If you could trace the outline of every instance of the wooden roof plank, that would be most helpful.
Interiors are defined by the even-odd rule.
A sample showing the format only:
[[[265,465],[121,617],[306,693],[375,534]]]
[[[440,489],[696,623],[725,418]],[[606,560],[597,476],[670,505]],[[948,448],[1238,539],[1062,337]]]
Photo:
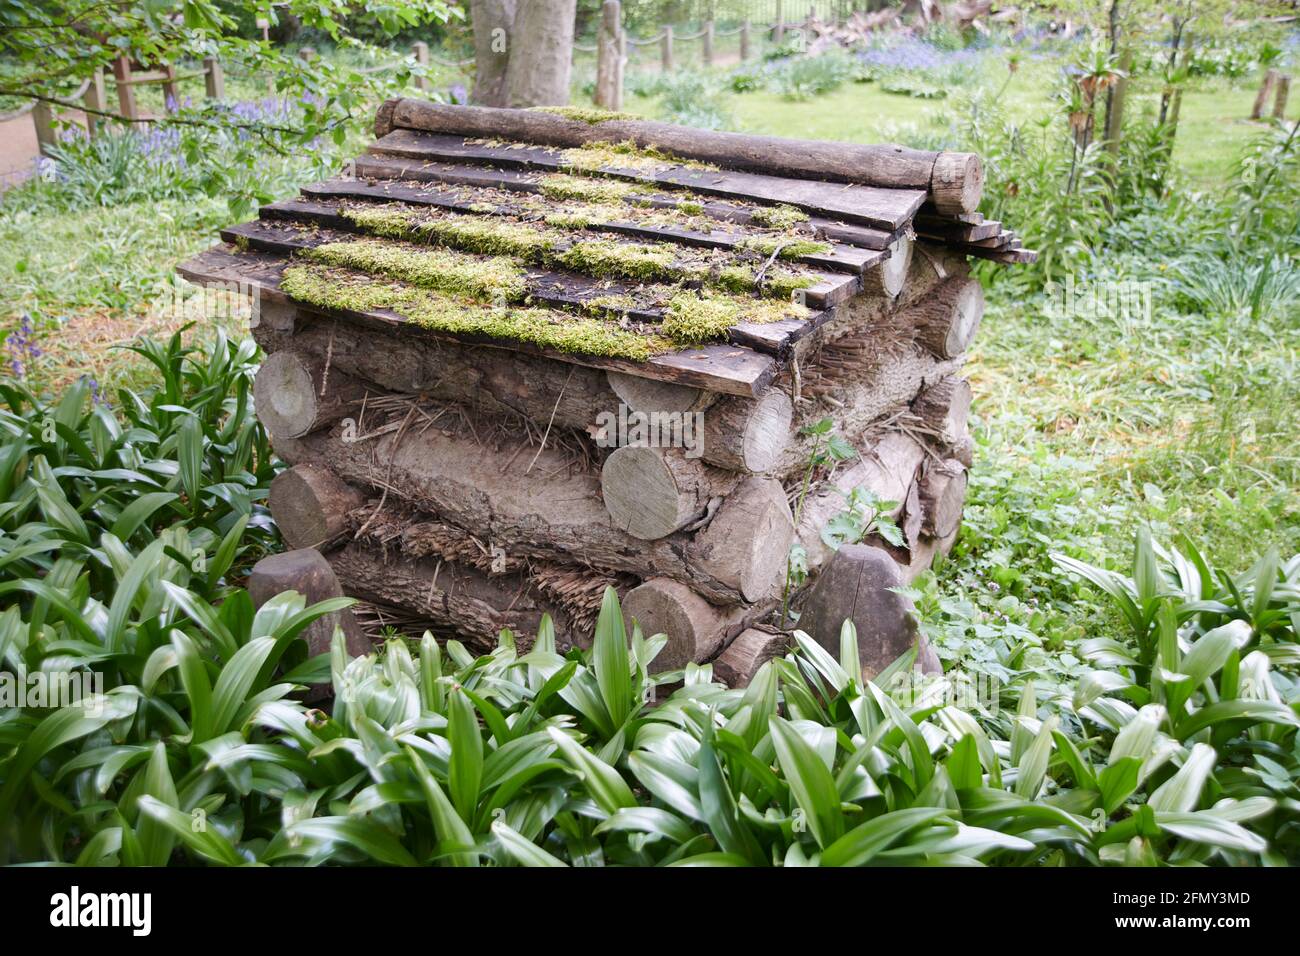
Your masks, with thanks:
[[[890,231],[904,227],[924,202],[924,190],[892,189],[777,177],[760,174],[682,166],[649,171],[608,166],[599,171],[609,177],[687,189],[703,194],[752,201],[764,204],[788,204],[814,214]],[[489,146],[468,142],[464,138],[396,129],[369,146],[371,155],[388,155],[435,162],[491,165],[506,169],[571,170],[562,151],[526,146]]]
[[[303,192],[314,197],[347,197],[377,201],[386,200],[433,207],[464,214],[485,214],[480,207],[482,199],[450,190],[432,190],[401,182],[362,183],[354,180],[334,180],[305,187]],[[723,230],[703,231],[640,223],[634,220],[611,220],[604,222],[593,222],[587,228],[593,231],[608,232],[654,241],[666,241],[703,248],[734,249],[743,247],[744,235]],[[790,260],[823,269],[860,275],[879,265],[888,256],[854,244],[836,242],[828,238],[829,251],[805,254]],[[665,203],[670,208],[676,203]]]
[[[577,355],[517,342],[505,342],[420,328],[411,330],[427,335],[541,355],[558,361],[622,372],[639,377],[688,385],[727,394],[756,397],[769,387],[779,368],[775,358],[735,344],[717,344],[655,356],[645,362],[606,357]],[[288,259],[263,253],[239,252],[225,246],[217,246],[178,265],[178,272],[189,281],[206,286],[247,288],[270,301],[291,303],[307,311],[325,315],[335,314],[294,300],[281,291],[279,283]],[[405,320],[397,314],[380,310],[337,313],[344,318],[388,326],[405,324]]]
[[[803,304],[813,309],[830,308],[852,297],[862,288],[861,279],[855,275],[810,271],[809,275],[816,283],[798,291]],[[341,231],[358,232],[352,223],[327,204],[300,200],[288,200],[263,206],[259,214],[265,219],[284,219],[305,221],[328,225]],[[581,235],[575,235],[576,241],[581,241]]]

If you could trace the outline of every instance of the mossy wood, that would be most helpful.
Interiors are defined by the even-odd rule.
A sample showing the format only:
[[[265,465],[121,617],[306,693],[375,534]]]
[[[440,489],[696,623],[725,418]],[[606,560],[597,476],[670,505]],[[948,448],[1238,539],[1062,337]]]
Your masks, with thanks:
[[[647,635],[663,630],[669,639],[657,671],[714,661],[715,675],[741,685],[786,644],[791,611],[822,604],[808,619],[826,641],[838,641],[835,618],[855,605],[857,589],[826,572],[843,545],[868,545],[897,582],[911,582],[957,539],[974,447],[967,429],[972,391],[960,372],[984,307],[967,259],[1032,260],[1012,230],[975,212],[979,161],[967,155],[702,133],[598,113],[468,110],[388,103],[379,119],[382,138],[341,177],[304,187],[301,197],[263,206],[256,221],[223,229],[224,244],[183,264],[182,275],[210,286],[256,295],[253,332],[268,357],[253,386],[258,412],[288,470],[271,487],[270,508],[288,543],[321,548],[347,593],[366,600],[362,621],[455,635],[484,648],[500,626],[526,640],[549,613],[565,646],[590,636],[605,588],[612,587]],[[808,469],[826,418],[856,456]],[[901,619],[881,625],[885,643],[912,644]]]
[[[569,116],[546,111],[449,107],[420,100],[402,99],[386,101],[377,114],[375,133],[380,137],[403,128],[485,138],[514,138],[555,147],[575,147],[604,142],[631,142],[642,148],[658,150],[735,169],[770,171],[779,175],[900,189],[919,189],[939,211],[969,213],[977,209],[982,194],[983,168],[976,154],[921,151],[895,145],[867,145],[781,138],[698,129],[616,115],[601,118]]]

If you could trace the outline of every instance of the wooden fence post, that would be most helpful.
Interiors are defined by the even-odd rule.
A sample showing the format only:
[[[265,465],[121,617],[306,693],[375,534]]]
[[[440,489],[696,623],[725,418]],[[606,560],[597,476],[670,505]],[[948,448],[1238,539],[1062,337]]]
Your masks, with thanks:
[[[621,5],[619,0],[605,0],[602,9],[602,17],[597,37],[597,74],[595,100],[597,106],[609,110],[616,111],[622,109],[622,75],[620,47],[621,21]]]
[[[1132,67],[1133,53],[1131,49],[1125,49],[1121,55],[1118,68],[1122,75],[1118,77],[1115,83],[1106,116],[1104,134],[1106,151],[1112,154],[1118,154],[1122,133],[1123,115],[1128,83],[1128,75]]]
[[[1267,101],[1272,94],[1279,74],[1276,69],[1271,68],[1266,71],[1250,115],[1251,120],[1258,120],[1262,118]]]
[[[224,83],[224,73],[219,59],[215,57],[208,57],[203,59],[206,98],[220,100],[225,98]]]
[[[262,34],[262,40],[269,48],[270,42],[269,28],[270,24],[269,19],[263,18],[258,18],[254,21]],[[272,95],[275,93],[275,85],[273,77],[267,76],[267,83],[268,93]]]
[[[31,111],[37,139],[39,154],[47,155],[50,147],[57,145],[58,139],[54,126],[54,113],[50,104],[42,100],[36,100]]]
[[[102,69],[97,68],[90,79],[83,100],[88,111],[106,111],[107,107],[104,78]],[[93,112],[86,113],[88,135],[93,136],[97,134],[102,125],[106,122],[106,118]]]
[[[1285,120],[1288,97],[1292,78],[1290,74],[1280,74],[1277,81],[1276,96],[1272,114],[1273,118],[1279,120]]]
[[[713,65],[714,53],[714,22],[710,20],[703,25],[702,44],[702,62],[705,67],[709,67]]]
[[[113,71],[121,115],[129,121],[137,120],[139,116],[133,88],[131,84],[131,67],[129,59],[124,56],[120,56],[113,62]]]
[[[784,40],[785,32],[786,28],[784,18],[784,9],[782,0],[776,0],[775,17],[775,25],[773,29],[773,40],[775,44],[780,45]]]
[[[429,61],[429,48],[427,43],[423,41],[418,41],[413,44],[413,52],[416,64],[427,68]],[[422,91],[427,91],[429,87],[427,76],[420,75],[415,77],[415,84],[417,88]]]
[[[745,19],[742,23],[740,30],[740,57],[742,61],[747,61],[751,55],[751,24],[749,19]]]
[[[176,78],[176,69],[174,64],[166,64],[162,71],[164,75],[161,83],[164,97],[164,110],[171,113],[180,107],[179,93]]]
[[[665,25],[661,41],[661,57],[662,71],[665,73],[671,72],[674,68],[674,58],[673,43],[674,35],[672,25]]]

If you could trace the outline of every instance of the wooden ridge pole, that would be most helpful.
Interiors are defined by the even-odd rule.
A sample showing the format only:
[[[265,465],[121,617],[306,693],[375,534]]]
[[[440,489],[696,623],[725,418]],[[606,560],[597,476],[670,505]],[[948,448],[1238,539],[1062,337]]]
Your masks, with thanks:
[[[785,177],[810,178],[888,188],[926,190],[937,211],[947,214],[967,214],[976,211],[982,194],[984,174],[980,158],[974,153],[917,150],[898,145],[870,145],[816,141],[698,129],[654,121],[614,119],[591,123],[541,111],[447,105],[406,98],[388,101],[378,110],[375,133],[381,137],[397,128],[476,138],[514,140],[567,149],[595,143],[631,141],[641,148],[653,148],[724,167]],[[614,80],[598,78],[598,98]],[[616,51],[617,41],[611,33],[611,52]]]

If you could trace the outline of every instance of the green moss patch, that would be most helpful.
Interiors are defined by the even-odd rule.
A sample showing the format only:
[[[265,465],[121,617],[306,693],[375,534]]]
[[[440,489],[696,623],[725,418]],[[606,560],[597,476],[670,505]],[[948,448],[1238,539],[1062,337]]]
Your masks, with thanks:
[[[640,118],[634,114],[624,112],[604,110],[594,107],[555,106],[530,107],[531,111],[547,113],[560,116],[566,119],[582,122],[592,125],[611,120],[632,120]]]
[[[545,226],[497,218],[457,215],[425,217],[401,206],[366,207],[344,206],[341,215],[362,230],[389,237],[430,242],[468,252],[492,256],[511,256],[538,267],[566,269],[594,277],[646,282],[689,282],[739,293],[752,294],[758,291],[754,269],[735,262],[732,253],[689,248],[670,242],[624,242],[601,239],[577,240],[566,233],[603,218],[597,207],[579,206],[574,212],[557,211],[549,215]],[[768,268],[761,292],[766,297],[788,300],[794,290],[814,285],[814,279],[785,270]]]
[[[756,205],[751,208],[751,221],[755,224],[775,229],[788,230],[806,221],[810,218],[807,213],[795,207],[783,204],[769,207]]]
[[[828,243],[807,239],[765,235],[746,237],[741,243],[741,247],[757,252],[765,256],[776,254],[778,258],[789,260],[809,255],[831,252],[832,246]]]
[[[419,248],[368,240],[332,243],[304,251],[303,256],[323,264],[344,267],[401,280],[423,287],[484,302],[522,302],[527,290],[524,272],[510,259],[501,257],[481,258],[450,250]]]
[[[645,187],[640,184],[606,178],[575,176],[564,174],[555,174],[544,177],[539,183],[542,194],[550,200],[576,200],[586,202],[604,204],[613,204],[639,192],[644,192]]]
[[[417,288],[401,283],[377,281],[369,277],[313,264],[287,267],[280,284],[283,291],[294,299],[323,309],[356,311],[389,310],[423,328],[455,334],[474,335],[523,342],[568,353],[623,358],[640,361],[672,348],[672,343],[659,336],[625,328],[616,322],[543,308],[487,307],[432,290]]]
[[[717,170],[716,166],[675,157],[663,151],[638,147],[631,140],[620,143],[596,142],[563,151],[563,162],[566,167],[589,172],[599,172],[606,169],[615,169],[650,174],[676,167],[685,167],[704,170]]]
[[[699,294],[684,292],[672,297],[667,306],[661,328],[663,334],[679,344],[701,344],[721,338],[729,328],[740,322],[768,323],[788,319],[802,319],[807,317],[809,311],[802,305],[750,298],[734,297],[705,292]]]

